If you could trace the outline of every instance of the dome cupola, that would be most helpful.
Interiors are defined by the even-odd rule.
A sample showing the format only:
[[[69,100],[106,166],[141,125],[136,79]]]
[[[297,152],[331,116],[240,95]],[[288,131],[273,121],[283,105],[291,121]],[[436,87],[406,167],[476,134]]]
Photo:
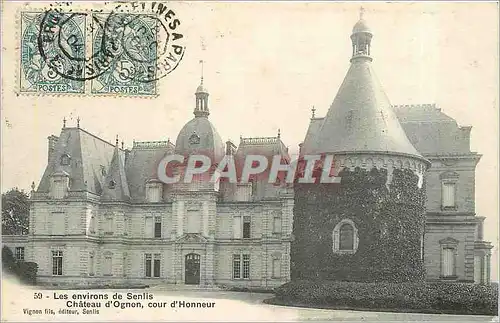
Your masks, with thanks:
[[[360,18],[353,28],[351,36],[352,46],[353,51],[352,54],[352,60],[359,57],[363,57],[371,60],[370,53],[371,40],[373,36],[371,31],[363,17],[364,11],[361,7],[360,14]]]
[[[176,142],[175,149],[175,153],[186,157],[190,155],[196,154],[208,156],[214,164],[219,162],[224,156],[225,149],[222,139],[213,125],[208,118],[209,114],[208,101],[209,94],[203,84],[203,75],[200,84],[195,92],[196,104],[193,112],[195,117],[185,124],[179,133]]]

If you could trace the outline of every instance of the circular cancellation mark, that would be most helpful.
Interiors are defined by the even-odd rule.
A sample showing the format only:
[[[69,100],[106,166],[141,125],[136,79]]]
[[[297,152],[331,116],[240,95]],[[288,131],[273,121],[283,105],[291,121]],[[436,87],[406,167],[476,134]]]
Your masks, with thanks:
[[[50,8],[45,12],[41,21],[37,42],[41,56],[54,73],[71,80],[82,81],[94,79],[109,73],[123,81],[128,80],[143,83],[152,82],[164,77],[176,68],[184,56],[183,34],[177,31],[181,23],[174,12],[166,4],[155,2],[135,2],[131,3],[120,3],[107,14],[103,10],[87,13],[70,12],[55,8]],[[91,34],[92,49],[87,56],[85,39],[89,31]],[[85,29],[85,19],[91,19],[90,30]]]

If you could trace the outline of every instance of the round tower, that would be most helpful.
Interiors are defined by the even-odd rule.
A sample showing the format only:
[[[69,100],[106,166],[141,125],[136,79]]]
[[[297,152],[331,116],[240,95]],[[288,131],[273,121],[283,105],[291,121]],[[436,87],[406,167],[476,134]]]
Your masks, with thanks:
[[[429,164],[410,142],[398,120],[386,95],[376,77],[372,67],[371,44],[373,35],[362,15],[351,33],[352,49],[351,65],[325,117],[313,118],[301,151],[303,155],[334,155],[330,174],[341,177],[341,183],[323,184],[295,184],[294,237],[292,248],[292,278],[301,279],[319,278],[324,279],[360,281],[407,281],[423,279],[422,248],[425,218],[425,191],[424,174]]]

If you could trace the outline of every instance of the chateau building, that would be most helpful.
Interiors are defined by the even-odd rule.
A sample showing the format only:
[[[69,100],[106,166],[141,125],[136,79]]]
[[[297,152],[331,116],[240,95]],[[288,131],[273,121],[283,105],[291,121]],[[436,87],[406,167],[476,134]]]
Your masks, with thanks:
[[[188,184],[182,182],[168,185],[158,180],[157,166],[163,157],[170,154],[189,155],[195,153],[207,154],[217,161],[225,155],[234,155],[236,159],[255,151],[270,156],[281,155],[284,160],[289,160],[288,152],[280,137],[241,138],[238,148],[229,140],[225,145],[209,118],[208,93],[202,83],[196,91],[194,117],[180,131],[175,145],[169,141],[134,142],[131,150],[120,148],[117,140],[113,145],[79,127],[63,127],[59,136],[48,137],[48,164],[37,189],[31,192],[30,227],[28,236],[4,237],[4,243],[13,248],[19,257],[39,264],[38,278],[39,282],[82,284],[122,283],[224,285],[275,287],[289,280],[289,253],[293,203],[293,191],[288,187],[255,180],[245,184],[234,184],[222,181],[216,185],[208,181],[198,180]]]
[[[289,281],[293,270],[304,277],[326,277],[334,279],[367,280],[373,272],[402,274],[396,269],[365,267],[361,261],[373,261],[367,246],[373,236],[366,219],[376,219],[372,213],[362,214],[331,208],[331,200],[321,184],[305,187],[255,178],[247,184],[198,180],[190,183],[165,184],[158,179],[158,163],[167,155],[209,154],[215,163],[228,154],[239,160],[250,154],[263,154],[271,159],[278,154],[285,163],[291,162],[288,150],[279,137],[241,138],[238,147],[230,141],[224,143],[209,118],[209,95],[202,80],[195,93],[194,116],[181,130],[175,141],[134,142],[131,149],[101,139],[79,127],[67,127],[65,122],[59,135],[48,136],[48,163],[38,187],[33,184],[30,202],[30,230],[27,236],[3,236],[3,243],[11,248],[18,259],[35,262],[39,265],[38,280],[46,283],[95,285],[122,283],[220,285],[273,288]],[[412,188],[424,197],[422,209],[409,202],[409,211],[393,214],[395,222],[376,222],[380,246],[387,240],[398,242],[399,267],[420,263],[426,279],[489,283],[491,243],[483,239],[483,217],[475,214],[475,168],[481,156],[470,150],[470,127],[461,127],[435,105],[393,106],[374,76],[370,49],[372,34],[362,17],[355,25],[351,36],[353,51],[350,68],[325,118],[313,116],[300,150],[301,154],[334,154],[334,170],[376,169],[387,181],[387,188],[403,173],[413,180]],[[390,263],[395,257],[388,251],[380,260]],[[401,221],[412,217],[410,231]]]

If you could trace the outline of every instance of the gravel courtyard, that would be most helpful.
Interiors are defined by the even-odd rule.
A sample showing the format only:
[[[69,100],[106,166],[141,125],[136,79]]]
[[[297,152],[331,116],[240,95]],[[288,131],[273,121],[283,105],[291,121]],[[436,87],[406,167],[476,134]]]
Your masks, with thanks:
[[[329,310],[286,307],[263,304],[264,299],[272,297],[272,294],[234,292],[203,290],[170,290],[168,286],[136,290],[80,290],[76,291],[60,290],[43,290],[35,288],[22,287],[10,281],[3,279],[2,284],[2,321],[123,321],[201,321],[205,322],[224,321],[259,321],[275,322],[312,321],[379,322],[413,321],[440,322],[444,321],[483,322],[499,321],[497,317],[444,315],[371,312],[364,312],[341,310]],[[67,306],[68,300],[72,300],[74,294],[82,295],[97,294],[103,295],[107,294],[108,299],[115,303],[114,293],[122,296],[120,303],[141,303],[142,308],[121,308],[112,305],[108,308],[103,305],[107,301],[100,300],[103,306],[97,309],[87,310],[85,315],[83,308]],[[167,307],[150,308],[152,303],[167,305]],[[175,308],[168,306],[177,300]],[[133,295],[130,301],[126,299],[128,295]],[[214,306],[205,306],[201,304],[211,304]],[[92,299],[84,301],[97,302]],[[64,299],[64,295],[68,295],[68,299]],[[180,301],[184,305],[179,307]]]

